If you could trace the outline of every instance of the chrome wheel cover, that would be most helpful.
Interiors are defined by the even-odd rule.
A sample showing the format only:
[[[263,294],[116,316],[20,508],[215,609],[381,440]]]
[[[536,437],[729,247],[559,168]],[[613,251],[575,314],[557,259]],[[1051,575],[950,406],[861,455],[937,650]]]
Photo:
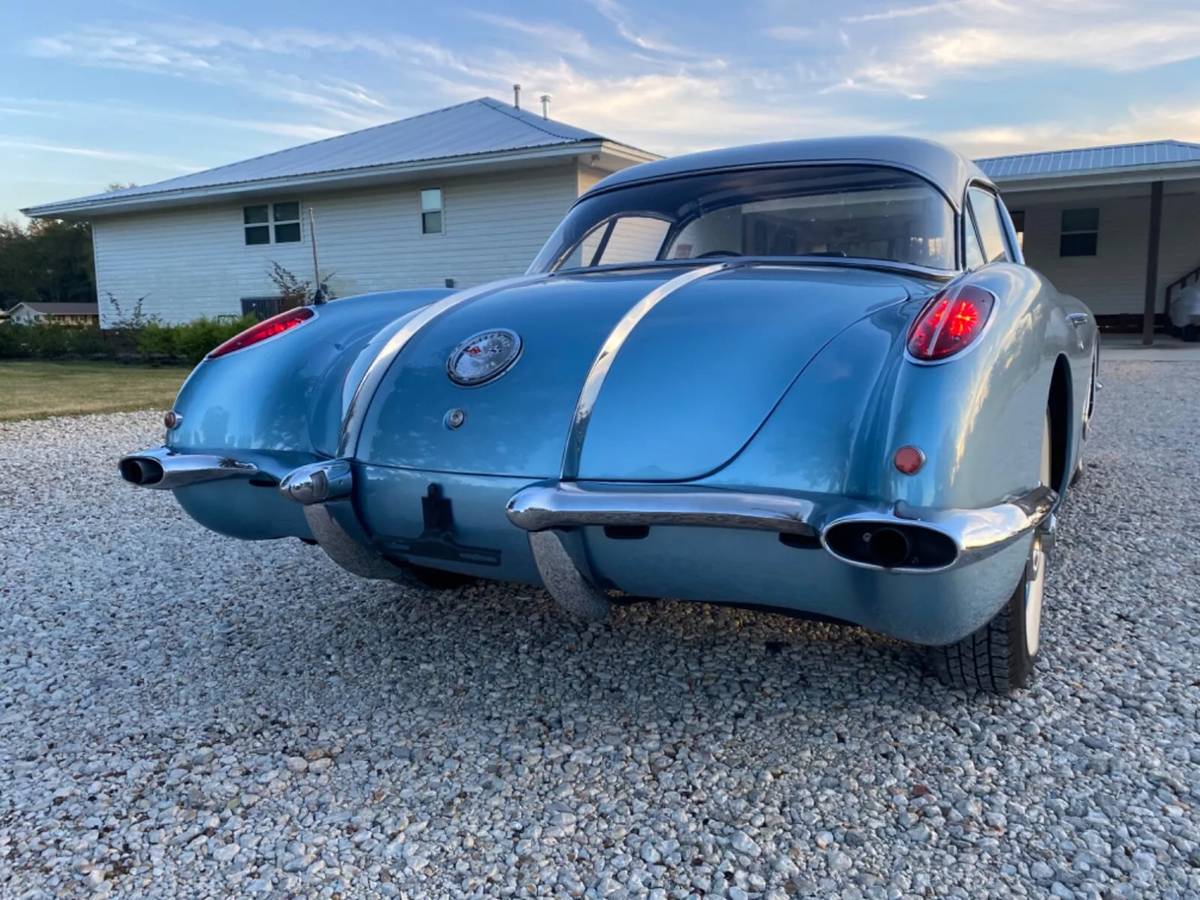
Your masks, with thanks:
[[[1025,640],[1027,653],[1031,657],[1035,656],[1039,649],[1046,566],[1046,555],[1044,551],[1042,535],[1039,529],[1034,536],[1026,571],[1024,604],[1025,622]],[[1040,470],[1041,485],[1049,485],[1051,481],[1051,452],[1049,420],[1047,416],[1043,428]]]

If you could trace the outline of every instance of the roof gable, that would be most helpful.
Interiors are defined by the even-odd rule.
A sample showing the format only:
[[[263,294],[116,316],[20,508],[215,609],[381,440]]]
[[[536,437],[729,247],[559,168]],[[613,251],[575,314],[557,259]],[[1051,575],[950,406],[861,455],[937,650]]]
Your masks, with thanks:
[[[530,149],[561,147],[606,140],[600,134],[542,117],[494,99],[485,97],[404,119],[278,151],[253,158],[153,183],[30,208],[30,214],[53,214],[68,207],[84,207],[155,196],[284,179],[493,154]]]
[[[1200,145],[1176,140],[1163,140],[1096,147],[998,156],[976,160],[977,165],[992,178],[1007,178],[1070,175],[1105,170],[1188,163],[1200,163]]]

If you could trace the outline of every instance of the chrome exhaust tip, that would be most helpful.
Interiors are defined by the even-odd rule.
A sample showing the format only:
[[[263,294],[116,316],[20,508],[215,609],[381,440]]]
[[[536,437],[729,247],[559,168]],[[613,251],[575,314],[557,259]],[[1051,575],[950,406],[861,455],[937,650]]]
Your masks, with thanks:
[[[120,475],[125,481],[138,486],[153,486],[162,482],[164,475],[163,466],[153,458],[141,456],[129,456],[121,459],[118,465]]]
[[[855,518],[832,523],[821,534],[821,542],[830,553],[841,561],[861,567],[885,570],[916,571],[935,571],[947,568],[958,560],[959,547],[951,536],[938,529],[919,524],[885,520],[859,519]]]
[[[903,565],[911,557],[911,544],[908,536],[898,528],[888,527],[882,527],[869,532],[868,549],[871,558],[879,565],[884,568],[893,568]]]
[[[118,471],[123,480],[136,486],[160,490],[171,490],[195,483],[234,477],[251,477],[258,473],[258,467],[251,463],[214,455],[178,453],[168,448],[164,447],[122,457],[118,463]]]

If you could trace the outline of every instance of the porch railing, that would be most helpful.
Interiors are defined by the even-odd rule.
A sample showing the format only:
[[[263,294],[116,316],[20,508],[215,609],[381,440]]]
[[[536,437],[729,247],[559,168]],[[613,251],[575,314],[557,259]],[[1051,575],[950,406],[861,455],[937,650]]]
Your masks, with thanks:
[[[1169,324],[1170,318],[1170,309],[1173,291],[1181,291],[1194,282],[1200,281],[1200,266],[1198,266],[1166,286],[1165,291],[1164,306],[1163,310],[1164,318]]]

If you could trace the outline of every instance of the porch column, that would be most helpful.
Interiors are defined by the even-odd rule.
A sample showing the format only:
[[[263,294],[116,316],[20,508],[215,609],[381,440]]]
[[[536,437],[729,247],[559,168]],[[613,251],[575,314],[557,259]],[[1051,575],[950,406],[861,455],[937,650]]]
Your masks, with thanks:
[[[1151,183],[1149,226],[1144,303],[1143,334],[1143,344],[1148,346],[1153,344],[1155,312],[1156,308],[1157,284],[1163,196],[1163,182],[1159,180]]]

